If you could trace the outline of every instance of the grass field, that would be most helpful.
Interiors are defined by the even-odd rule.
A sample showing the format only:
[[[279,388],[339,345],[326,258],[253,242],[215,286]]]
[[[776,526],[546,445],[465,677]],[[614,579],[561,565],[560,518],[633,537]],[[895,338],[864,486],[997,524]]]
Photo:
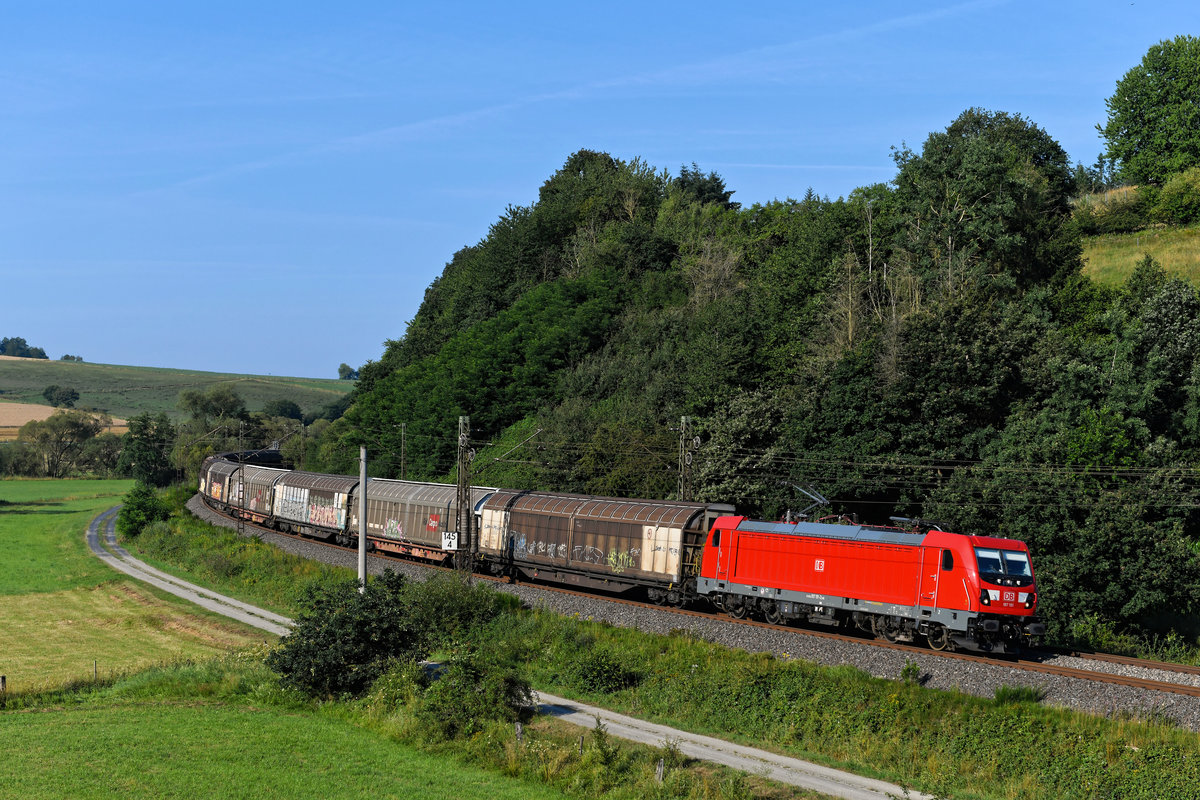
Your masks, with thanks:
[[[1098,283],[1108,286],[1120,286],[1147,253],[1163,266],[1168,273],[1182,278],[1200,287],[1200,225],[1186,228],[1149,229],[1134,233],[1090,237],[1084,241],[1084,274]]]
[[[92,677],[94,671],[103,676],[179,659],[201,658],[263,641],[267,635],[244,626],[236,625],[158,593],[113,571],[88,551],[83,535],[90,521],[100,512],[119,503],[132,481],[14,481],[0,481],[0,594],[4,618],[0,628],[0,674],[6,675],[9,692],[33,691]]]
[[[145,797],[266,798],[444,798],[448,800],[514,800],[564,797],[560,793],[409,748],[328,712],[277,696],[271,678],[254,666],[226,668],[213,663],[148,671],[106,685],[62,695],[25,710],[0,714],[0,799]]]
[[[564,797],[559,791],[479,769],[451,757],[423,753],[345,717],[337,707],[324,707],[287,694],[261,663],[262,633],[206,614],[118,575],[88,552],[83,534],[97,513],[120,502],[131,481],[4,481],[0,485],[0,672],[7,678],[7,693],[0,695],[0,798],[225,797],[412,797],[475,800]],[[99,680],[93,680],[93,662],[99,662]]]
[[[269,400],[286,399],[296,402],[305,412],[312,412],[343,396],[353,388],[352,382],[346,381],[274,376],[253,376],[193,371],[17,358],[0,358],[0,399],[35,404],[44,404],[43,392],[46,387],[55,384],[76,389],[81,396],[75,405],[80,408],[94,408],[123,419],[145,412],[164,412],[175,418],[182,416],[176,408],[179,393],[186,389],[206,390],[218,384],[231,383],[250,411],[261,410]]]

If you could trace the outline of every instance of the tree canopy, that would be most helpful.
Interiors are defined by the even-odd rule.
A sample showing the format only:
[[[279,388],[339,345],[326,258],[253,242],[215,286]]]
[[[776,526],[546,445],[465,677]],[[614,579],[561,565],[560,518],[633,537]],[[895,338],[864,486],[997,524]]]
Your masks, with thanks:
[[[44,350],[39,347],[31,347],[23,337],[4,337],[0,342],[0,355],[30,358],[47,359],[48,357]]]
[[[1130,182],[1162,185],[1170,175],[1200,165],[1200,37],[1181,35],[1152,45],[1139,65],[1131,69],[1117,82],[1114,94],[1106,100],[1108,118],[1105,124],[1097,127],[1107,144],[1107,155],[1118,162],[1121,175]]]
[[[43,389],[43,397],[52,405],[56,407],[67,408],[72,408],[80,396],[78,391],[73,388],[53,384]]]

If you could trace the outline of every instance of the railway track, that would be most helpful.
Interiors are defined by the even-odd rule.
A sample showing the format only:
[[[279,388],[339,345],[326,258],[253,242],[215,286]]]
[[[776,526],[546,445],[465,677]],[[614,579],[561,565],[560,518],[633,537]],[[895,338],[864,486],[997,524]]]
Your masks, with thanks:
[[[1045,662],[1062,655],[1104,663],[1185,676],[1200,675],[1200,667],[1149,661],[1100,653],[1070,653],[1056,654],[1050,651],[1019,658],[989,656],[963,652],[937,651],[927,648],[829,631],[776,624],[750,619],[736,620],[721,612],[676,608],[615,596],[593,594],[558,585],[526,581],[513,581],[484,574],[474,574],[476,578],[497,583],[514,583],[543,591],[643,609],[720,622],[728,625],[745,626],[884,649],[908,655],[937,658],[990,666],[1000,666],[1031,673],[1127,687],[1135,689],[1200,698],[1200,686],[1191,683],[1140,677]],[[308,545],[328,548],[343,554],[350,552],[345,547],[255,525],[247,521],[245,528],[301,541]],[[426,569],[452,572],[451,568],[373,551],[372,557],[380,560],[419,566]],[[238,524],[236,518],[205,506],[208,511],[234,525]]]

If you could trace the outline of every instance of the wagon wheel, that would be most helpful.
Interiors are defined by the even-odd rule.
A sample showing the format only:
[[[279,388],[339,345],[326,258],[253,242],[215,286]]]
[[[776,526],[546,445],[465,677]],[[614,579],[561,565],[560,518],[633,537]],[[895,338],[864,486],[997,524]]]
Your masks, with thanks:
[[[767,623],[775,625],[781,624],[782,620],[782,615],[779,606],[777,602],[771,602],[764,611],[764,618]]]
[[[926,636],[929,646],[933,649],[939,651],[945,650],[950,644],[949,632],[947,628],[940,625],[936,625],[929,630]]]

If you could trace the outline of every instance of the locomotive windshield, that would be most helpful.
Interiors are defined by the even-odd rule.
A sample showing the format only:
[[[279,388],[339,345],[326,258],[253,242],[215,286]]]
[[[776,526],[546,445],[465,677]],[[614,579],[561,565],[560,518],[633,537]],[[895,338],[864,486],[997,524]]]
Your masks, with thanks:
[[[1032,577],[1028,555],[1024,552],[983,548],[975,548],[980,574],[1003,575],[1022,577]]]

